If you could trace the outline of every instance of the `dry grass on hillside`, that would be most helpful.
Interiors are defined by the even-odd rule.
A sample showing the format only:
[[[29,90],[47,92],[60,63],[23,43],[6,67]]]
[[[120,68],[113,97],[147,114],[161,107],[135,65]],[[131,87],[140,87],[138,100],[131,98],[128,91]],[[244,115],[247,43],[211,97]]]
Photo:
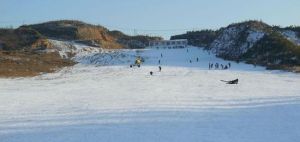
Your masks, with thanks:
[[[73,61],[62,59],[59,57],[58,53],[45,53],[23,52],[18,51],[12,52],[10,52],[0,51],[0,77],[23,77],[34,76],[38,75],[42,73],[49,73],[54,72],[63,67],[67,66],[71,66],[75,64]]]

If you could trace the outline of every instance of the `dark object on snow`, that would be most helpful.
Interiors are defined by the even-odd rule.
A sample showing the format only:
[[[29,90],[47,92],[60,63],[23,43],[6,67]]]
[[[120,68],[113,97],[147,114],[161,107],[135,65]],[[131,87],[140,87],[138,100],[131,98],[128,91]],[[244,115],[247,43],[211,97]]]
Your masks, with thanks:
[[[134,67],[132,66],[134,65],[130,65],[130,68]]]
[[[198,63],[199,59],[198,56],[196,60],[197,60]]]
[[[150,73],[151,77],[153,74],[153,72],[151,70]]]
[[[162,59],[163,55],[161,52],[161,57]]]
[[[189,62],[192,63],[191,59]]]
[[[212,63],[213,64],[209,63],[209,69],[212,69],[214,64]]]
[[[159,59],[158,63],[160,64],[161,62]]]
[[[236,80],[227,81],[221,80],[222,82],[226,82],[228,84],[238,84],[238,79],[234,79]]]
[[[159,70],[161,73],[162,68],[163,67],[159,66]]]
[[[226,71],[228,68],[228,66],[226,64],[224,68]]]
[[[216,63],[215,65],[215,69],[219,69],[219,63]]]

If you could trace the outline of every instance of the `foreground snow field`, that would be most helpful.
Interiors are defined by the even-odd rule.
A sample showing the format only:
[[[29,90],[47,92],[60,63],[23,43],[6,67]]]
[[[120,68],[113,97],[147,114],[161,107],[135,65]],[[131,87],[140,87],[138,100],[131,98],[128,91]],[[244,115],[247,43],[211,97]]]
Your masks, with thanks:
[[[251,65],[231,62],[232,67],[228,70],[208,70],[208,63],[217,63],[228,64],[229,62],[217,58],[196,47],[176,49],[112,50],[101,50],[80,46],[74,59],[81,63],[71,68],[66,68],[56,73],[46,74],[31,78],[5,79],[0,79],[0,141],[44,141],[54,142],[67,141],[184,141],[264,141],[292,142],[300,139],[299,121],[300,99],[300,76],[296,74],[278,71],[267,71],[262,67],[255,67]],[[130,68],[129,64],[133,63],[137,55],[145,58],[145,62],[141,68]],[[229,85],[219,80],[229,80],[237,78],[241,81],[236,85]],[[161,60],[162,72],[158,72],[158,60]],[[150,71],[154,72],[153,76],[148,75]],[[199,63],[195,59],[199,57]]]

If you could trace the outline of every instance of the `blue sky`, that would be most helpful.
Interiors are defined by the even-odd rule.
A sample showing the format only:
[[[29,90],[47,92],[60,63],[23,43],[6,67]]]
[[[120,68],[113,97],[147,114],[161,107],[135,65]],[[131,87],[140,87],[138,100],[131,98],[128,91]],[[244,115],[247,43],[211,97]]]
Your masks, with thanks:
[[[183,33],[187,30],[194,30],[210,28],[211,29],[216,29],[234,22],[238,22],[251,19],[260,20],[272,25],[288,26],[289,25],[300,25],[300,0],[0,0],[0,26],[5,27],[12,25],[16,27],[24,23],[27,24],[37,23],[51,20],[64,19],[74,19],[105,26],[112,30],[117,29],[129,34],[139,34],[160,35],[167,38],[170,35]]]

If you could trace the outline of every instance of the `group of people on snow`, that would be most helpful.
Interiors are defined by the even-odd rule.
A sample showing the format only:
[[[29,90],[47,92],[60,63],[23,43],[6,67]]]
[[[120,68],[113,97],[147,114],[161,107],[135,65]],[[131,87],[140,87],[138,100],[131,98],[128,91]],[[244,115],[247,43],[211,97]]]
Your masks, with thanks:
[[[210,63],[209,61],[209,70],[214,69],[219,69],[226,70],[230,68],[231,68],[231,64],[230,62],[226,64],[216,63]],[[130,65],[130,69],[131,68],[134,66],[140,67],[142,63],[143,61],[144,63],[144,59],[142,57],[138,56],[135,61],[135,63]],[[163,55],[161,52],[160,57],[160,59],[158,61],[158,72],[161,72],[162,71],[161,62],[162,57],[163,59]],[[228,80],[230,81],[221,80],[222,82],[226,82],[228,84],[238,84],[238,79],[234,79],[236,80]],[[153,73],[155,72],[151,71],[149,73],[151,76],[155,74]],[[196,61],[197,62],[199,62],[199,58],[197,56]],[[190,58],[189,63],[192,63],[192,61]],[[189,51],[187,48],[186,52],[188,53]]]
[[[134,68],[132,67],[137,66],[139,69],[141,66],[142,62],[144,62],[144,59],[142,57],[138,56],[135,60],[135,63],[134,64],[130,64],[130,68]],[[162,67],[160,66],[158,66],[158,71],[161,72],[162,71]],[[154,72],[152,71],[150,71],[150,75],[153,75]],[[161,55],[161,59],[163,57],[162,53]],[[160,60],[158,62],[160,65]]]
[[[231,64],[230,62],[227,64],[213,63],[209,63],[209,70],[214,69],[219,69],[226,70],[230,68],[231,68]],[[134,66],[140,67],[142,62],[144,62],[144,59],[142,57],[138,56],[135,61],[135,63],[130,65],[130,69],[131,68]],[[161,59],[159,59],[158,62],[159,66],[158,67],[158,71],[160,72],[162,71],[162,67],[160,66],[161,62]],[[155,73],[152,71],[150,71],[150,75],[152,75]],[[161,58],[163,58],[163,54],[161,52],[160,57]],[[197,56],[196,61],[197,62],[199,62],[199,58]],[[189,63],[192,63],[192,61],[190,58]],[[188,48],[187,51],[188,53]]]
[[[217,63],[213,64],[215,63],[209,63],[209,70],[214,69],[219,69],[226,70],[230,68],[231,68],[231,63],[225,64],[225,65]]]

